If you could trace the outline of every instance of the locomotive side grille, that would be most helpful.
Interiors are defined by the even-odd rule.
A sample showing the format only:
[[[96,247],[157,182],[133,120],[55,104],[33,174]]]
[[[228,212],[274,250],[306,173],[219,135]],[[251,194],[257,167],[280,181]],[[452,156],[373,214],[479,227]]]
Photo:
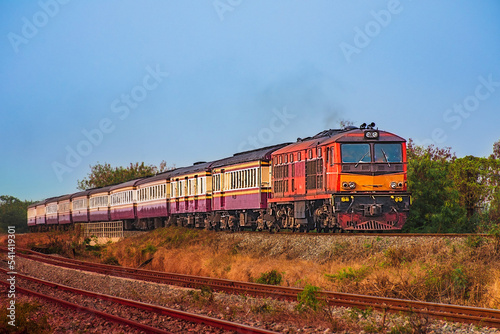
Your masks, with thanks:
[[[306,189],[309,190],[315,189],[319,189],[323,188],[323,159],[315,159],[317,160],[306,161]]]

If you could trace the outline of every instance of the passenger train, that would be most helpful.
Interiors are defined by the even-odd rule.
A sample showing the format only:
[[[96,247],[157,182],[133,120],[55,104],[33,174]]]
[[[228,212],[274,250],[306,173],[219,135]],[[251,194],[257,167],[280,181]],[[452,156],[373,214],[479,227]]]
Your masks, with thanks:
[[[28,225],[31,231],[41,231],[56,227],[61,228],[77,223],[121,221],[126,230],[145,230],[167,226],[179,226],[234,231],[246,228],[256,230],[272,230],[289,229],[295,231],[376,231],[399,230],[404,226],[410,207],[410,195],[407,190],[407,168],[406,141],[397,135],[376,129],[375,124],[324,131],[314,136],[297,140],[293,143],[286,143],[234,154],[230,157],[210,162],[198,162],[191,166],[179,168],[152,176],[109,186],[46,199],[28,207]]]

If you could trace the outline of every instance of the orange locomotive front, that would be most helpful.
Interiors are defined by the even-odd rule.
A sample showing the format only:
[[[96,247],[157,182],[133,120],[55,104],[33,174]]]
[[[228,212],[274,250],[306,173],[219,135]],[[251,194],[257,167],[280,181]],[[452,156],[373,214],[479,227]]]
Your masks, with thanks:
[[[297,230],[352,230],[367,231],[400,230],[406,221],[410,204],[410,196],[407,190],[407,173],[406,140],[391,133],[374,129],[375,123],[367,126],[363,124],[360,128],[350,127],[340,130],[328,130],[320,133],[313,137],[302,139],[272,153],[272,199],[270,199],[270,214],[274,217],[276,227]]]

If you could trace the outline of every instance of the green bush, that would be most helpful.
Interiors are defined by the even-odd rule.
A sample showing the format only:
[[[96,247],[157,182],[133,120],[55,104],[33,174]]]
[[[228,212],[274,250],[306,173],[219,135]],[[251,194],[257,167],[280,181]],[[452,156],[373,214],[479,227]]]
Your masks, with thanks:
[[[271,270],[270,272],[262,273],[261,275],[255,282],[260,284],[275,285],[279,285],[282,281],[282,274],[280,273],[276,270]]]
[[[299,303],[297,307],[298,311],[303,311],[307,309],[311,309],[314,311],[318,311],[320,307],[324,302],[318,298],[318,293],[321,288],[307,284],[304,288],[303,291],[298,294],[297,299]]]
[[[329,280],[333,281],[335,280],[341,282],[351,281],[354,282],[359,282],[363,280],[369,273],[369,268],[365,266],[362,267],[358,269],[354,269],[350,267],[341,270],[336,274],[325,274],[325,275]]]

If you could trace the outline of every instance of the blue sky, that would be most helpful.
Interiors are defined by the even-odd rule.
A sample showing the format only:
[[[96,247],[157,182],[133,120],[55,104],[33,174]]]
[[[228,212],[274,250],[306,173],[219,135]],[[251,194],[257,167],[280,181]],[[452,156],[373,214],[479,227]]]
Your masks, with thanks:
[[[499,140],[500,72],[500,1],[472,1],[334,1],[260,0],[96,1],[41,0],[37,1],[4,1],[0,6],[0,105],[2,112],[0,127],[0,193],[31,201],[74,192],[78,182],[88,174],[90,165],[107,162],[115,166],[138,162],[157,165],[163,160],[178,167],[229,156],[238,151],[291,141],[337,127],[341,118],[358,124],[374,121],[378,127],[424,144],[450,147],[459,155],[489,156],[495,141]]]

